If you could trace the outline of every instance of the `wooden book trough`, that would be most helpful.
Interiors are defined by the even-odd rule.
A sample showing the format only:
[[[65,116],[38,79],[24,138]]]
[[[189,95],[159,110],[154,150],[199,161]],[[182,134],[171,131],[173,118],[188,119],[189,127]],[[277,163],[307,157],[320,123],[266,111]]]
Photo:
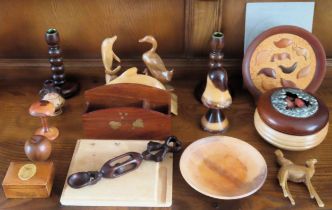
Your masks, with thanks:
[[[101,139],[163,139],[171,134],[171,117],[170,113],[171,103],[171,94],[164,90],[143,85],[122,83],[123,84],[118,84],[106,85],[91,89],[85,92],[85,98],[87,105],[87,109],[83,116],[83,123],[84,133],[86,138]]]

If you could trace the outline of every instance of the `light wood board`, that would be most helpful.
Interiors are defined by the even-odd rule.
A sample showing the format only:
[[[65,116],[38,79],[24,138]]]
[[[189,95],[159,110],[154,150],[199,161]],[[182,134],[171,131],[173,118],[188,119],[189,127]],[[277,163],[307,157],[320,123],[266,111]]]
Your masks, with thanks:
[[[138,169],[120,177],[113,179],[102,178],[97,184],[78,189],[71,188],[66,182],[62,193],[60,201],[62,205],[93,206],[128,206],[151,207],[169,207],[172,203],[172,186],[173,158],[173,154],[167,154],[166,158],[160,163],[144,160]],[[146,148],[148,141],[144,140],[104,140],[82,139],[77,141],[72,160],[69,168],[67,177],[73,173],[81,171],[88,171],[99,170],[105,162],[114,157],[129,152],[137,152],[142,153]]]

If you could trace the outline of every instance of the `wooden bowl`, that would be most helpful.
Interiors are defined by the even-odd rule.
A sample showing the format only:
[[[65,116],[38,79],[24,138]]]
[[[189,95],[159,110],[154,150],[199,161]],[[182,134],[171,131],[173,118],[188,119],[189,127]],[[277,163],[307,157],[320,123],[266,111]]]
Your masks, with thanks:
[[[262,33],[252,42],[245,53],[242,68],[242,73],[245,86],[256,100],[263,93],[271,89],[279,87],[296,87],[311,92],[315,92],[321,84],[326,72],[326,57],[324,49],[317,38],[311,33],[299,27],[293,26],[277,26]]]
[[[251,145],[241,140],[226,136],[211,136],[196,141],[187,147],[183,153],[180,160],[180,168],[182,175],[189,185],[202,194],[215,198],[228,200],[231,199],[239,199],[250,195],[256,192],[264,183],[267,175],[267,165],[262,155]]]

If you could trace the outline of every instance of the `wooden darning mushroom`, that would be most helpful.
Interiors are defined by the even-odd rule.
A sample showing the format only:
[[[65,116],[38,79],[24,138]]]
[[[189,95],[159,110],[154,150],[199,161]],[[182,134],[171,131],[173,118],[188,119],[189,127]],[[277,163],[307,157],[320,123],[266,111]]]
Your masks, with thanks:
[[[59,130],[55,127],[48,127],[47,118],[47,117],[52,116],[54,115],[55,109],[54,105],[48,101],[42,100],[32,104],[29,109],[30,116],[31,115],[35,117],[40,117],[41,119],[42,124],[42,128],[37,129],[35,133],[35,135],[41,135],[46,137],[50,140],[54,140],[58,137],[59,133]]]

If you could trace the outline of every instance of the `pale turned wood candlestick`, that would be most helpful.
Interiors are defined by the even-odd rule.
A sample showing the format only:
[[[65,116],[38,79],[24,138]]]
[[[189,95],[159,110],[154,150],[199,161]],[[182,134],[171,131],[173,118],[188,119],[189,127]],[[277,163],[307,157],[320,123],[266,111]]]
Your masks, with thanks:
[[[41,121],[42,127],[36,130],[35,135],[41,135],[46,137],[50,140],[54,140],[58,137],[59,133],[59,130],[55,127],[50,127],[48,126],[47,117],[51,116],[55,113],[55,108],[53,104],[47,101],[42,100],[37,102],[36,102],[31,105],[29,111],[30,115],[34,116],[35,117],[40,117]]]

